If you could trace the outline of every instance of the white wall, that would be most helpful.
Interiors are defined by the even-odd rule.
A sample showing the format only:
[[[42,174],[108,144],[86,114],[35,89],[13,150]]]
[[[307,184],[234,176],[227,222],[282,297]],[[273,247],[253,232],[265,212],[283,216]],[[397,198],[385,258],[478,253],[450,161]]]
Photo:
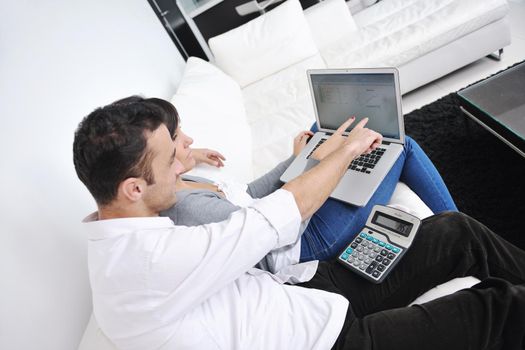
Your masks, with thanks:
[[[94,108],[125,96],[136,93],[167,98],[173,93],[185,63],[153,12],[146,0],[92,0],[88,1],[62,0],[0,0],[0,195],[0,349],[72,350],[76,348],[91,310],[89,286],[86,267],[86,238],[78,228],[80,220],[95,209],[95,204],[74,173],[71,151],[74,131],[79,121]]]

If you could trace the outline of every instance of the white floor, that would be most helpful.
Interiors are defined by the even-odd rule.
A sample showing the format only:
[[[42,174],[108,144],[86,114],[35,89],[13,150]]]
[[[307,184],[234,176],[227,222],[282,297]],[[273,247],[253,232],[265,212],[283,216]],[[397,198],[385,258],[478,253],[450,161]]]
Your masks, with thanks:
[[[501,61],[497,61],[489,58],[484,58],[477,61],[440,79],[407,94],[402,97],[403,113],[406,114],[410,112],[434,101],[441,97],[458,90],[476,81],[480,80],[509,66],[517,62],[525,60],[525,0],[508,0],[510,7],[510,11],[508,18],[511,29],[511,45],[505,48]]]

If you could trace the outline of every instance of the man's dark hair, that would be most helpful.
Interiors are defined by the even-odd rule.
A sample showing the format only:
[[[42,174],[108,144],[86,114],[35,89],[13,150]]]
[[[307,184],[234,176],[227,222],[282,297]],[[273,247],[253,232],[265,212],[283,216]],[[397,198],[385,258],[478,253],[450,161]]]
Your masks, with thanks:
[[[151,168],[152,154],[147,149],[147,132],[154,132],[161,124],[165,124],[174,140],[179,118],[175,107],[170,103],[164,100],[156,98],[145,98],[138,96],[131,96],[97,109],[84,118],[76,130],[73,146],[74,165],[78,176],[88,189],[99,205],[108,205],[116,196],[118,187],[121,182],[130,177],[143,178],[149,184],[153,184],[155,180]]]

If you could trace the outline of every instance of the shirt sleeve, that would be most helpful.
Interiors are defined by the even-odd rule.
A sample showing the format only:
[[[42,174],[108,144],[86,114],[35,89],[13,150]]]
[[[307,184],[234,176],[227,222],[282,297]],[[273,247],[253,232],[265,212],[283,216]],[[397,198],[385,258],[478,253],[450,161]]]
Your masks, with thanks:
[[[281,189],[266,197],[255,201],[252,205],[232,213],[228,220],[212,224],[193,227],[177,226],[159,237],[151,254],[148,286],[152,289],[169,295],[169,299],[177,302],[173,312],[177,314],[187,311],[234,281],[250,269],[270,251],[293,243],[298,239],[301,217],[293,196],[290,192]]]

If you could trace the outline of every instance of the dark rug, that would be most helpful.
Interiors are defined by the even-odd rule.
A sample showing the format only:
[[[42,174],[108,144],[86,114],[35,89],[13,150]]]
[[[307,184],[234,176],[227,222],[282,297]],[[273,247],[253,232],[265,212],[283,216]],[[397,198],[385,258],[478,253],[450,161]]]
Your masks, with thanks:
[[[459,107],[459,99],[454,92],[405,116],[406,133],[416,140],[426,152],[441,174],[460,210],[483,223],[498,234],[519,247],[525,249],[525,159],[497,138],[462,113]]]

